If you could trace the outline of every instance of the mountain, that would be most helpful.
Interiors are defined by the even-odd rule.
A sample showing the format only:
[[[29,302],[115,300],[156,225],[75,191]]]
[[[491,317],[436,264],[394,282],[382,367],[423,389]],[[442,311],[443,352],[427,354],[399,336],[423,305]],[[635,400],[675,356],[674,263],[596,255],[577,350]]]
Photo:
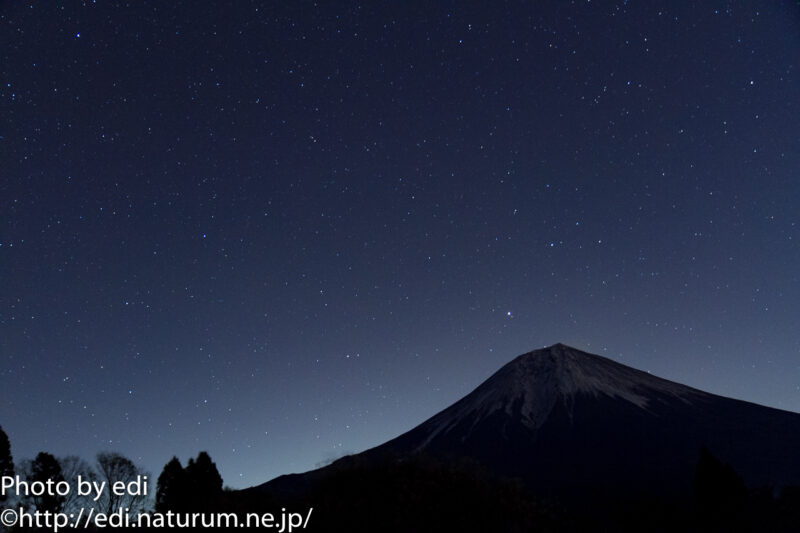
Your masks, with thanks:
[[[533,492],[550,496],[569,495],[601,498],[609,495],[655,493],[690,494],[694,472],[703,446],[724,463],[730,464],[750,487],[800,485],[800,414],[779,410],[703,392],[559,343],[550,347],[523,354],[506,364],[468,395],[411,430],[379,446],[310,473],[282,476],[255,489],[296,492],[328,473],[357,461],[362,464],[389,456],[397,458],[420,456],[448,458],[469,458],[497,476],[518,479]]]

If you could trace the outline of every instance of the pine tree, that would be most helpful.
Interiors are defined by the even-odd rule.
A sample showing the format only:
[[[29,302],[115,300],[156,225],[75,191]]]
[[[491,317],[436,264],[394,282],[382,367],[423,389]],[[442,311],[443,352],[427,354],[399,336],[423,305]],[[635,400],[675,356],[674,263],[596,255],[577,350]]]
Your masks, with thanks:
[[[187,475],[178,458],[174,456],[164,467],[157,481],[156,501],[155,504],[156,511],[163,513],[168,511],[181,512],[187,509],[186,503],[188,495]]]
[[[193,489],[209,495],[221,493],[223,481],[215,465],[206,451],[200,452],[195,460],[190,459],[189,463],[186,468],[186,472]]]
[[[222,486],[223,482],[215,464],[211,460],[207,452],[204,451],[199,453],[196,459],[190,459],[185,470],[187,483],[189,488],[187,492],[188,503],[190,510],[195,511],[205,510],[219,502],[222,491]]]

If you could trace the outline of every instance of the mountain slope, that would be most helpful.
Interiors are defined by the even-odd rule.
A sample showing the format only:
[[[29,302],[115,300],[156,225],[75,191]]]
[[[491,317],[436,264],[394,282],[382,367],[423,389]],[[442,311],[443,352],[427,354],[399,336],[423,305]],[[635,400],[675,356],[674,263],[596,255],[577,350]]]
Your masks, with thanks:
[[[583,493],[587,495],[614,493],[670,492],[686,494],[703,445],[722,461],[731,464],[751,486],[800,484],[800,415],[699,391],[561,344],[556,345],[524,354],[509,362],[467,396],[401,436],[357,456],[360,462],[387,456],[402,457],[420,454],[437,457],[469,457],[499,476],[517,478],[538,493]],[[262,488],[298,487],[324,475],[325,468],[305,474],[281,477],[266,484]],[[326,468],[340,468],[348,463],[346,458]]]

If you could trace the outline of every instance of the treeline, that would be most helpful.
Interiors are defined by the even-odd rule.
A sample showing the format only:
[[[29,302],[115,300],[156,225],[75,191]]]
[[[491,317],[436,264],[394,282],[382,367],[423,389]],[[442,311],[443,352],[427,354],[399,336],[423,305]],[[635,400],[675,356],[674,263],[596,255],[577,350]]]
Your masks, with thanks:
[[[147,474],[126,457],[114,452],[104,452],[97,455],[94,465],[76,456],[57,458],[46,452],[41,452],[32,460],[21,461],[15,468],[9,454],[5,456],[3,476],[18,476],[22,483],[23,487],[38,483],[44,484],[51,483],[53,487],[67,486],[69,490],[49,490],[43,494],[32,490],[22,490],[20,494],[3,494],[3,505],[28,510],[55,513],[79,514],[81,509],[93,509],[97,512],[107,514],[121,512],[134,516],[148,507],[148,499],[145,491],[137,494],[127,491],[119,495],[108,489],[99,492],[80,495],[77,484],[79,477],[85,482],[110,487],[115,483],[121,482],[127,485],[141,481]]]
[[[21,509],[31,513],[35,511],[79,516],[82,510],[85,517],[91,510],[106,515],[119,514],[134,518],[140,513],[159,512],[208,512],[226,507],[223,503],[223,482],[215,464],[206,451],[200,452],[196,458],[191,458],[185,468],[175,456],[167,463],[153,486],[152,477],[128,458],[116,452],[98,452],[93,465],[77,456],[56,457],[46,452],[39,452],[34,459],[14,462],[8,436],[0,426],[0,476],[19,477],[21,487],[32,487],[36,482],[69,488],[56,494],[51,490],[39,495],[32,490],[23,490],[21,494],[0,493],[0,511],[6,508]],[[105,487],[102,491],[81,495],[77,485],[78,479]],[[147,490],[115,492],[109,488],[120,481],[126,486],[144,487],[142,483],[147,476]],[[16,531],[25,529],[18,525],[11,527],[0,526],[0,531]]]
[[[380,457],[347,456],[312,474],[311,480],[291,476],[284,482],[267,489],[254,488],[239,492],[239,504],[246,509],[263,512],[282,508],[303,513],[313,506],[313,517],[306,532],[457,532],[462,533],[479,532],[528,533],[556,531],[555,522],[558,516],[553,507],[532,496],[520,482],[497,477],[473,460],[462,457],[446,459],[419,454],[409,457],[399,457],[388,454]]]
[[[733,467],[722,463],[708,449],[701,449],[692,480],[687,480],[688,493],[676,498],[630,497],[636,490],[615,491],[595,508],[566,494],[549,501],[530,493],[521,483],[498,478],[477,463],[465,458],[446,459],[421,455],[406,457],[348,456],[316,472],[277,480],[268,489],[256,488],[239,491],[223,490],[223,480],[208,453],[201,452],[184,466],[175,456],[165,465],[156,482],[153,499],[128,495],[109,498],[108,493],[98,501],[76,496],[74,489],[67,498],[35,497],[12,503],[43,511],[77,513],[82,508],[110,514],[125,508],[129,514],[157,512],[194,513],[234,512],[242,518],[248,513],[279,513],[283,510],[302,513],[314,507],[307,531],[392,532],[585,532],[590,531],[639,532],[680,531],[691,532],[772,533],[800,531],[800,487],[749,489]],[[0,476],[17,475],[31,481],[64,480],[72,484],[78,475],[98,481],[128,481],[145,474],[127,458],[115,453],[99,453],[93,466],[76,457],[58,458],[44,452],[15,466],[7,437],[0,427]],[[0,509],[12,506],[8,499],[0,502]]]
[[[800,533],[800,486],[790,486],[779,488],[768,486],[750,488],[732,466],[721,461],[703,446],[700,451],[693,475],[687,484],[688,492],[670,497],[636,496],[633,490],[621,491],[626,497],[604,499],[604,507],[577,505],[567,499],[561,501],[562,507],[571,510],[563,515],[558,531],[573,532],[596,531],[665,533],[678,531],[690,533]]]
[[[565,533],[603,532],[630,533],[684,532],[691,533],[800,533],[800,487],[785,487],[779,490],[770,487],[748,488],[732,466],[723,463],[704,447],[699,455],[692,479],[687,480],[688,492],[671,496],[653,496],[651,492],[625,488],[614,489],[613,494],[602,494],[602,504],[594,504],[574,494],[544,497],[530,492],[520,483],[497,477],[472,460],[462,458],[442,459],[419,454],[411,457],[346,457],[319,472],[310,480],[296,479],[276,484],[270,493],[251,488],[239,499],[249,508],[258,509],[260,504],[273,507],[277,504],[299,510],[313,505],[316,519],[310,531],[389,532],[542,532]]]

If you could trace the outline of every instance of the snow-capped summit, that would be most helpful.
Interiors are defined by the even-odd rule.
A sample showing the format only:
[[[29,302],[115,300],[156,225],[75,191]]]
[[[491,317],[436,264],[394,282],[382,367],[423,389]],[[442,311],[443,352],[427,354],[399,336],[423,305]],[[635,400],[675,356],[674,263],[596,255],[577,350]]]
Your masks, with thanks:
[[[549,347],[521,355],[504,367],[509,383],[500,385],[525,396],[528,402],[535,399],[530,397],[543,389],[554,388],[562,398],[579,394],[604,395],[625,400],[646,409],[649,400],[657,393],[690,401],[691,397],[702,392],[651,375],[647,373],[616,363],[608,359],[581,351],[559,343]]]
[[[571,415],[576,397],[583,396],[599,399],[619,399],[646,411],[652,404],[672,400],[679,400],[686,403],[706,395],[702,392],[614,362],[606,358],[581,351],[560,343],[549,347],[533,351],[519,356],[504,366],[471,393],[435,416],[423,425],[430,435],[419,444],[422,450],[435,438],[449,433],[458,427],[466,431],[458,437],[463,441],[483,421],[494,415],[506,418],[508,423],[520,423],[533,432],[543,425],[554,408],[559,405]]]

